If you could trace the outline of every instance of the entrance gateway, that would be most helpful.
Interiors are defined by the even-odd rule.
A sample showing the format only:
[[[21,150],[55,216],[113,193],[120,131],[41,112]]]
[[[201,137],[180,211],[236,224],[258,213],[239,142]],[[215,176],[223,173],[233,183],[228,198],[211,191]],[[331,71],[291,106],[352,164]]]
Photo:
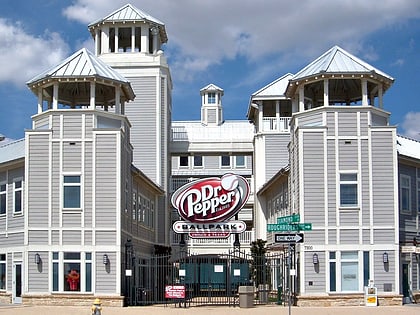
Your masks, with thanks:
[[[174,255],[155,256],[149,259],[140,259],[135,262],[133,274],[133,287],[129,289],[130,294],[129,305],[143,305],[161,303],[178,303],[183,306],[192,305],[235,305],[239,304],[238,293],[239,286],[253,286],[257,289],[253,300],[255,304],[264,304],[269,303],[269,296],[275,302],[283,301],[283,288],[289,287],[288,278],[286,274],[284,253],[275,253],[251,254],[241,251],[236,247],[226,254],[191,255],[182,243],[180,245],[180,251]],[[183,186],[173,193],[171,200],[173,207],[177,209],[182,220],[173,223],[173,231],[181,235],[181,241],[186,237],[195,238],[225,238],[232,234],[239,234],[246,230],[245,222],[231,219],[237,215],[249,198],[250,188],[247,180],[241,176],[229,173],[220,178],[216,177],[206,178],[191,182]]]

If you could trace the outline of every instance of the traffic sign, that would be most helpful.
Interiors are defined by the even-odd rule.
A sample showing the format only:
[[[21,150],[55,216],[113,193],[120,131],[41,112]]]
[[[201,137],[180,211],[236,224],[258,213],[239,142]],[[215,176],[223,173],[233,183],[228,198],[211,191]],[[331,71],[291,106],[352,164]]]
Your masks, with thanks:
[[[277,218],[277,224],[288,223],[296,223],[300,221],[300,215],[298,214],[292,214],[294,215],[285,216]]]
[[[294,224],[267,224],[267,232],[284,231],[307,231],[312,230],[312,223],[296,223]]]
[[[280,243],[303,243],[304,238],[304,234],[302,233],[299,233],[295,234],[275,234],[275,242]]]

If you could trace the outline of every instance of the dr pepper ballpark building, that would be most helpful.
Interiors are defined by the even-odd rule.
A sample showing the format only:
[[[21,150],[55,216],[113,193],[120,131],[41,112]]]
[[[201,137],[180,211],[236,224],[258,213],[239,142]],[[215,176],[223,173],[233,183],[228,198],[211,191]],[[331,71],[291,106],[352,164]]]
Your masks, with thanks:
[[[25,138],[0,145],[0,301],[6,303],[84,304],[91,305],[94,298],[101,298],[104,304],[122,306],[135,288],[165,284],[164,280],[147,273],[147,262],[157,254],[166,253],[176,257],[184,247],[191,255],[218,256],[235,248],[249,253],[251,241],[266,240],[266,251],[289,254],[275,241],[274,236],[285,217],[297,218],[309,228],[304,233],[304,242],[296,245],[294,287],[297,305],[361,304],[367,284],[374,284],[381,304],[399,304],[410,301],[419,289],[419,265],[417,241],[420,180],[420,145],[417,141],[398,136],[395,127],[389,124],[390,113],[385,110],[383,95],[393,85],[393,78],[339,47],[335,46],[295,74],[288,73],[258,90],[250,96],[246,122],[224,120],[222,103],[223,89],[211,83],[201,90],[201,120],[172,122],[171,73],[161,46],[168,40],[164,23],[135,7],[127,5],[88,25],[96,51],[79,50],[56,66],[29,80],[26,84],[34,94],[32,128],[25,131]],[[240,201],[241,210],[229,212],[233,205],[204,212],[203,204],[191,199],[192,210],[179,211],[171,206],[171,198],[180,187],[215,178],[220,182],[226,172],[245,179],[249,187],[249,196]],[[244,223],[244,231],[213,238],[215,230],[207,229],[205,238],[176,231],[176,220],[181,226],[219,224],[209,216],[220,211],[225,214],[219,222],[239,221]],[[277,290],[279,279],[273,279],[269,289]],[[219,273],[227,270],[217,267]]]

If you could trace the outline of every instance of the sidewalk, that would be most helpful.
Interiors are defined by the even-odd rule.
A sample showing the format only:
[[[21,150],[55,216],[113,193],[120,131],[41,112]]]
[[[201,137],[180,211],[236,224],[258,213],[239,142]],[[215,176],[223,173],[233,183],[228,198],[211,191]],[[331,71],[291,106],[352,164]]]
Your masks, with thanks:
[[[288,315],[289,311],[288,307],[274,305],[258,306],[250,308],[246,308],[219,306],[191,307],[187,308],[178,308],[173,305],[163,306],[158,306],[128,307],[123,308],[109,307],[104,307],[102,311],[102,315],[212,315],[216,314],[221,315],[227,314],[238,315]],[[389,315],[420,315],[420,305],[412,305],[367,307],[363,306],[349,307],[330,307],[326,308],[322,307],[292,307],[290,310],[290,315]],[[27,315],[90,315],[90,307],[72,306],[26,306],[0,305],[0,314]]]

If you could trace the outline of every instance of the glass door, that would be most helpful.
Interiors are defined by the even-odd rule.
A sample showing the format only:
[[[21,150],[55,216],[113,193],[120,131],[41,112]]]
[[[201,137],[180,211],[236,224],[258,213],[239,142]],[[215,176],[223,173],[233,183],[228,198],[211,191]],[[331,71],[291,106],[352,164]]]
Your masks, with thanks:
[[[14,304],[21,304],[22,302],[22,296],[21,298],[22,292],[22,263],[20,262],[15,262],[13,265],[13,272],[12,293],[12,299]]]

